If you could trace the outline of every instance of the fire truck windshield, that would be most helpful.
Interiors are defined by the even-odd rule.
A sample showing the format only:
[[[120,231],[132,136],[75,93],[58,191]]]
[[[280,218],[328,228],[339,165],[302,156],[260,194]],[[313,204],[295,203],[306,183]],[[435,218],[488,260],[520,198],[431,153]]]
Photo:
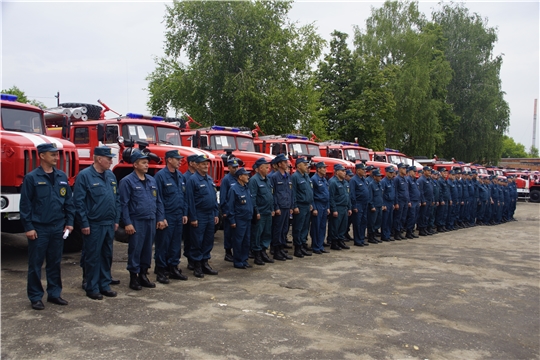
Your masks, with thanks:
[[[361,150],[353,149],[346,149],[345,151],[344,149],[345,156],[345,160],[352,161],[360,160],[364,160],[369,161],[369,153],[370,152]]]
[[[308,149],[310,155],[319,156],[320,156],[320,149],[318,145],[309,144],[307,145]]]
[[[254,152],[255,151],[253,139],[252,138],[239,136],[238,137],[227,135],[211,135],[211,141],[212,149],[219,150],[229,149]]]
[[[1,108],[1,113],[2,129],[10,131],[16,131],[39,134],[43,134],[43,121],[42,116],[40,113],[32,111],[20,109],[16,109],[5,107]]]
[[[131,124],[122,125],[124,126],[122,131],[123,135],[126,139],[131,139],[135,141],[141,140],[150,143],[156,143],[156,138],[155,129],[153,126],[145,125]]]
[[[173,128],[159,126],[157,127],[158,133],[158,138],[159,142],[167,144],[176,146],[180,146],[182,145],[179,131],[177,129]]]

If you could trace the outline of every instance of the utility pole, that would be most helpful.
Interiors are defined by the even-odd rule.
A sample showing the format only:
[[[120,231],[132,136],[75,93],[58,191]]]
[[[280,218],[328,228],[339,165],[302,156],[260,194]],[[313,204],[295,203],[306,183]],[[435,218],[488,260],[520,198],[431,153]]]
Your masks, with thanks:
[[[57,105],[59,108],[60,99],[59,101],[60,97],[60,94],[58,90],[57,93],[55,96],[56,99],[57,97]],[[534,141],[534,134],[533,136],[533,143]]]

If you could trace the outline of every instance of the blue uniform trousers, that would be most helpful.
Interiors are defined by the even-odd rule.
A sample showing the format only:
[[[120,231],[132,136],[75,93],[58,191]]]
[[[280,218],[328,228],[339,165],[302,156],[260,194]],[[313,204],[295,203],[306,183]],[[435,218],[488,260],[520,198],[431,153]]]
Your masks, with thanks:
[[[435,228],[436,224],[436,214],[438,206],[429,204],[431,205],[430,206],[428,213],[427,222],[427,227],[431,228]]]
[[[496,221],[497,223],[501,223],[503,210],[503,205],[499,205],[497,208],[497,216]]]
[[[50,224],[51,225],[34,223],[34,228],[37,233],[38,238],[34,240],[28,240],[28,264],[27,287],[27,294],[30,301],[34,302],[42,299],[44,292],[41,280],[41,269],[44,261],[46,261],[47,295],[51,298],[56,298],[60,297],[62,289],[61,274],[61,264],[64,241],[62,237],[63,233],[64,225]]]
[[[393,227],[394,231],[400,231],[404,229],[408,211],[408,203],[398,203],[399,207],[398,209],[394,210],[394,212]]]
[[[132,219],[132,224],[134,227],[136,232],[129,237],[127,270],[134,273],[140,273],[144,269],[150,268],[151,264],[153,239],[156,231],[156,219],[144,219],[142,220]]]
[[[447,204],[446,201],[444,205],[440,204],[437,208],[436,213],[436,225],[441,227],[445,227],[447,224],[448,202]]]
[[[111,271],[113,251],[114,229],[114,224],[106,225],[101,225],[90,222],[90,235],[83,235],[84,259],[84,264],[86,284],[86,293],[98,293],[101,291],[110,291]]]
[[[459,209],[459,205],[458,205],[454,203],[452,205],[448,205],[447,217],[446,222],[446,228],[452,230],[454,229],[454,225],[455,219],[456,210]]]
[[[477,216],[477,200],[475,199],[470,199],[469,202],[468,218],[468,222],[472,224],[475,223]]]
[[[424,206],[420,206],[419,208],[418,217],[417,223],[419,228],[425,228],[428,226],[429,218],[431,210],[431,201],[426,201],[426,203]]]
[[[382,220],[382,206],[380,207],[375,207],[376,211],[375,212],[371,211],[371,209],[368,210],[368,232],[373,234],[374,233],[379,229],[380,229]]]
[[[251,219],[247,220],[236,218],[236,228],[231,228],[231,234],[234,263],[235,266],[240,267],[246,265],[248,262],[248,257],[250,246],[250,237],[252,225],[251,223]]]
[[[155,242],[155,265],[162,268],[170,266],[177,266],[180,262],[183,226],[182,220],[182,214],[167,214],[166,217],[168,225],[165,229],[156,231]]]
[[[482,201],[480,201],[477,207],[476,215],[477,217],[477,221],[484,222],[485,216],[485,210],[487,203]]]
[[[405,227],[407,231],[414,231],[415,224],[417,223],[418,215],[420,207],[420,203],[418,202],[411,202],[411,206],[408,210],[407,214],[406,227]]]
[[[311,216],[310,211],[310,205],[298,204],[297,206],[299,210],[299,214],[293,214],[292,232],[294,245],[298,246],[307,243],[307,238],[309,230],[310,220]]]
[[[489,200],[485,203],[484,212],[483,222],[486,223],[487,223],[491,221],[491,212],[492,206]]]
[[[365,237],[367,225],[367,204],[361,204],[357,206],[357,212],[353,211],[351,217],[353,217],[352,222],[353,225],[354,243],[359,244],[364,244]]]
[[[317,216],[313,216],[311,220],[311,227],[310,234],[312,241],[312,249],[321,251],[324,250],[324,246],[323,246],[326,233],[327,220],[328,216],[327,212],[328,208],[321,204],[315,203],[315,210],[317,210]]]
[[[271,213],[267,215],[260,215],[260,219],[256,222],[258,223],[252,225],[251,230],[251,234],[250,245],[252,251],[259,251],[268,249],[270,245],[272,238],[272,218]]]
[[[183,244],[183,250],[184,248],[183,255],[188,259],[190,259],[191,254],[190,256],[191,249],[190,251],[191,237],[191,226],[188,219],[188,224],[183,225],[183,232],[182,236]]]
[[[191,237],[190,252],[190,256],[193,261],[198,261],[207,260],[211,258],[210,254],[213,248],[214,240],[214,235],[215,225],[213,212],[203,212],[199,211],[197,218],[199,226],[190,228]]]
[[[392,233],[393,219],[394,212],[393,207],[394,203],[386,203],[386,202],[382,205],[386,206],[387,210],[386,211],[382,211],[381,226],[381,238],[384,239],[388,239],[390,238]]]
[[[281,215],[276,214],[272,220],[272,245],[277,246],[286,245],[286,240],[289,229],[289,225],[290,209],[280,208]]]
[[[223,224],[224,242],[224,249],[227,250],[232,249],[232,233],[230,225],[230,222],[228,217],[223,217],[222,220]]]
[[[460,221],[468,221],[469,217],[469,213],[468,212],[469,208],[469,204],[468,200],[465,200],[463,205],[461,205],[460,214]]]
[[[337,217],[334,217],[332,213],[329,215],[328,236],[330,241],[343,241],[345,238],[345,234],[347,230],[348,221],[347,206],[336,206],[336,208],[338,215]],[[321,245],[322,248],[322,242]]]

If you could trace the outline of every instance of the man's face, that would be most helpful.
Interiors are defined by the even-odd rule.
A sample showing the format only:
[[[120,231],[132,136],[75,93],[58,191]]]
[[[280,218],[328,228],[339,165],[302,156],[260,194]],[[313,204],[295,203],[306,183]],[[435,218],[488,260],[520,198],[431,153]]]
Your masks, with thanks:
[[[234,166],[228,165],[228,168],[231,175],[234,175],[238,169],[239,168]]]
[[[288,171],[289,170],[287,161],[282,161],[278,163],[278,169],[284,172]]]
[[[174,169],[177,170],[179,168],[180,164],[180,159],[178,159],[173,157],[169,157],[167,160],[168,164]]]
[[[303,163],[300,163],[296,165],[297,169],[298,170],[303,174],[305,174],[307,171],[308,166],[307,163],[301,162]]]
[[[381,181],[382,177],[383,176],[373,176],[374,179],[377,183]]]
[[[110,169],[111,166],[113,161],[113,158],[106,156],[97,156],[96,161],[97,164],[99,168],[104,171]]]
[[[140,159],[134,162],[136,163],[133,164],[136,171],[140,173],[147,173],[148,171],[149,163],[148,159]]]
[[[270,168],[268,164],[263,164],[258,167],[258,172],[262,177],[266,177],[269,171],[269,167]]]
[[[346,171],[344,170],[337,170],[335,173],[338,179],[341,181],[345,179]]]
[[[405,176],[407,173],[407,172],[406,168],[402,168],[404,167],[400,168],[399,169],[399,173],[401,176]]]
[[[430,170],[426,170],[425,169],[424,174],[427,178],[431,177],[431,172]]]
[[[209,161],[206,161],[199,163],[197,166],[198,171],[204,175],[206,175],[208,173],[209,165]]]
[[[356,174],[360,177],[364,177],[366,173],[365,169],[356,169]]]
[[[320,167],[318,168],[317,169],[317,173],[321,178],[326,176],[327,171],[327,167]]]
[[[245,185],[249,180],[249,174],[244,174],[237,177],[238,181],[242,184],[240,185]]]
[[[39,155],[42,163],[46,164],[52,167],[55,167],[57,163],[58,159],[58,153],[57,151],[53,152],[47,151],[48,152],[44,152]]]

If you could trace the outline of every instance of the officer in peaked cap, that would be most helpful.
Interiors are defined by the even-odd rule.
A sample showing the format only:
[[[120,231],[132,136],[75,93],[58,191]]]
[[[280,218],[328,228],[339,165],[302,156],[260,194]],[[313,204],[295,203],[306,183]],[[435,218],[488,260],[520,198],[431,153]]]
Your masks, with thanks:
[[[407,178],[407,182],[409,187],[409,197],[411,206],[409,208],[407,213],[406,228],[406,233],[405,237],[409,239],[417,238],[418,236],[414,233],[415,225],[416,225],[419,213],[421,201],[421,197],[419,188],[416,177],[416,168],[414,165],[408,167],[407,170],[408,174]]]
[[[401,162],[398,166],[398,175],[394,179],[394,187],[396,191],[396,200],[397,204],[394,211],[393,227],[394,229],[394,240],[402,240],[406,238],[400,233],[405,229],[408,210],[411,207],[409,191],[409,187],[406,176],[407,172],[407,165]]]
[[[327,223],[327,218],[330,211],[329,208],[329,185],[326,177],[327,169],[327,165],[323,162],[317,162],[315,165],[316,169],[316,173],[311,177],[311,181],[313,190],[314,204],[314,208],[312,214],[310,231],[313,253],[317,254],[328,253],[324,248],[324,240],[326,235]]]
[[[194,270],[193,262],[190,257],[191,251],[190,252],[191,242],[191,226],[188,222],[188,224],[184,225],[183,232],[183,239],[184,247],[183,255],[187,258],[188,262],[187,268],[190,270]],[[192,175],[196,173],[197,165],[196,161],[200,155],[197,154],[192,154],[187,157],[188,169],[183,175],[187,186],[187,182]]]
[[[276,170],[269,175],[274,190],[273,201],[274,216],[272,220],[272,235],[273,259],[281,261],[292,260],[292,257],[286,253],[286,248],[290,247],[287,243],[287,236],[289,229],[289,218],[292,211],[292,183],[291,176],[288,171],[288,158],[283,154],[278,154],[274,159],[276,166]]]
[[[450,200],[450,192],[446,178],[448,175],[448,170],[444,167],[438,167],[439,175],[440,175],[437,181],[437,183],[439,190],[439,205],[436,211],[436,218],[435,222],[437,227],[437,232],[446,232],[447,219]]]
[[[446,180],[449,197],[448,211],[446,225],[446,229],[451,231],[455,229],[455,220],[457,216],[459,209],[459,205],[460,197],[457,185],[455,179],[456,170],[452,169],[449,173],[448,179]]]
[[[188,222],[187,213],[187,206],[186,183],[185,178],[179,170],[180,162],[183,157],[178,150],[170,150],[165,153],[166,166],[155,174],[155,178],[158,189],[158,195],[162,202],[164,207],[165,217],[168,226],[163,229],[157,231],[155,238],[155,272],[157,277],[157,281],[164,284],[169,284],[169,279],[183,280],[187,280],[187,278],[178,267],[180,263],[182,237],[183,227]]]
[[[62,286],[61,277],[61,265],[63,246],[62,234],[66,231],[73,231],[75,211],[71,191],[66,174],[55,168],[58,160],[58,150],[54,144],[41,144],[37,146],[40,162],[40,166],[27,174],[24,178],[21,190],[20,201],[20,218],[28,240],[28,260],[27,293],[33,309],[38,310],[44,310],[42,299],[44,292],[41,280],[41,268],[46,257],[46,269],[48,302],[60,305],[65,305],[69,303],[61,297]]]
[[[307,245],[307,238],[309,229],[311,213],[314,209],[313,204],[313,191],[309,174],[309,163],[307,159],[300,157],[296,158],[296,170],[291,177],[292,181],[292,194],[293,221],[292,226],[293,242],[295,247],[294,256],[301,258],[312,255]]]
[[[381,181],[381,185],[383,192],[383,208],[381,222],[381,241],[395,241],[391,238],[392,232],[393,219],[395,204],[396,206],[396,194],[393,180],[396,174],[394,166],[392,165],[385,168],[386,175]]]
[[[274,263],[274,260],[269,257],[266,251],[271,246],[272,236],[272,217],[275,215],[273,203],[273,189],[272,184],[268,177],[268,174],[270,170],[269,163],[264,157],[257,159],[253,166],[255,173],[249,180],[248,184],[251,195],[254,200],[254,204],[258,218],[255,224],[252,224],[251,231],[250,248],[254,257],[254,263],[257,265],[265,265],[265,263]]]
[[[239,169],[239,165],[240,161],[236,158],[230,158],[227,162],[229,172],[224,176],[221,182],[220,193],[220,206],[222,214],[224,234],[224,242],[225,256],[224,260],[230,262],[234,261],[232,250],[233,249],[232,242],[232,237],[229,219],[228,216],[229,212],[228,205],[228,192],[231,186],[237,183],[235,175],[236,171]]]
[[[369,185],[370,196],[370,200],[368,204],[368,242],[375,244],[382,242],[382,240],[377,240],[375,236],[381,226],[382,219],[383,203],[383,188],[381,182],[380,184],[382,175],[379,169],[374,169],[372,172],[373,181]]]
[[[147,175],[148,169],[148,156],[135,149],[131,156],[134,171],[120,181],[119,191],[122,217],[125,227],[125,231],[129,236],[127,271],[131,274],[129,287],[134,290],[141,290],[142,287],[155,288],[155,284],[148,279],[147,272],[151,265],[152,251],[153,242],[157,228],[161,230],[167,226],[162,199],[158,195],[156,180],[151,176]]]
[[[103,146],[94,148],[94,163],[80,172],[77,177],[74,189],[74,200],[77,221],[80,225],[83,238],[83,250],[81,254],[81,265],[83,269],[83,286],[87,296],[93,299],[102,299],[102,296],[115,297],[116,293],[109,288],[112,281],[111,271],[113,250],[113,243],[115,232],[118,228],[120,217],[120,201],[118,193],[117,179],[110,169],[114,155],[109,147]]]
[[[352,210],[350,194],[350,185],[345,179],[345,168],[340,164],[336,164],[334,167],[334,175],[329,182],[329,189],[330,211],[328,237],[331,243],[331,249],[338,250],[345,249],[349,249],[351,248],[344,243],[348,222],[348,216],[352,215]]]
[[[431,175],[431,168],[428,166],[424,166],[422,174],[417,181],[418,187],[420,194],[420,207],[418,215],[417,225],[419,229],[419,235],[424,236],[433,235],[434,232],[432,232],[429,226],[429,220],[431,213],[431,209],[434,204],[434,198],[433,181]]]
[[[356,174],[351,179],[349,183],[350,187],[350,192],[352,211],[352,220],[354,241],[354,245],[359,246],[365,246],[369,245],[365,241],[365,235],[367,227],[367,219],[368,203],[370,199],[370,193],[368,187],[368,183],[365,176],[366,174],[366,168],[364,163],[357,163],[355,166]],[[337,250],[336,246],[333,250]]]

